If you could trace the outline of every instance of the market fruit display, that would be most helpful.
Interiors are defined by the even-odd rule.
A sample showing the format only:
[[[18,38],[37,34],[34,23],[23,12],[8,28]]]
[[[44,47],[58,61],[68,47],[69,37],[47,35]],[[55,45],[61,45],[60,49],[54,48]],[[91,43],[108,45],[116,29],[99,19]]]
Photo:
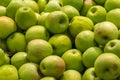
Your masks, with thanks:
[[[0,80],[120,80],[120,21],[120,0],[0,0]]]

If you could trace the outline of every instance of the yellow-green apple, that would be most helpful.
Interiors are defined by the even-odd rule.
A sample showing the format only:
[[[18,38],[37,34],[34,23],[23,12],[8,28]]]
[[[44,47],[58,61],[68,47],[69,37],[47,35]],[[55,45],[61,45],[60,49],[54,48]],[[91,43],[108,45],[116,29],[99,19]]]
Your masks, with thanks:
[[[39,7],[37,3],[38,2],[36,2],[33,0],[23,0],[25,4],[25,6],[27,6],[34,10],[35,12],[39,13]]]
[[[0,38],[3,39],[7,38],[9,35],[17,30],[17,27],[14,20],[9,17],[5,16],[1,16],[0,19]]]
[[[82,52],[86,51],[88,48],[96,46],[96,44],[94,40],[94,32],[89,30],[84,30],[86,31],[82,31],[76,36],[75,41],[75,47]]]
[[[37,1],[39,8],[39,13],[43,12],[45,7],[47,3],[47,0],[39,0]]]
[[[7,7],[8,5],[12,0],[0,0],[0,5],[3,6]]]
[[[16,11],[17,11],[20,7],[25,6],[24,1],[25,0],[11,0],[11,1],[7,7],[6,8],[6,15],[14,20],[15,18]]]
[[[67,16],[64,12],[60,11],[54,11],[49,14],[48,15],[46,18],[45,25],[48,30],[52,33],[54,34],[57,33],[62,33],[66,31],[68,27],[69,23],[69,20]]]
[[[62,56],[63,53],[68,50],[72,48],[72,43],[70,39],[67,35],[63,34],[56,34],[50,37],[48,42],[52,45],[53,49],[53,54],[55,55]]]
[[[62,11],[67,14],[67,15],[70,21],[74,16],[79,16],[80,14],[78,10],[72,6],[70,5],[66,5],[62,7],[61,10]]]
[[[95,24],[106,20],[106,13],[107,13],[106,9],[102,6],[98,5],[95,5],[90,8],[89,9],[86,15],[87,17],[91,19],[94,23]]]
[[[89,9],[90,8],[95,5],[97,4],[92,0],[84,0],[83,7],[81,9],[80,13],[82,16],[86,16],[87,13]]]
[[[116,54],[119,58],[120,56],[120,48],[119,50],[120,46],[120,40],[118,39],[114,39],[109,41],[108,41],[104,47],[104,52],[110,52]]]
[[[60,2],[57,0],[51,0],[45,5],[44,12],[51,12],[56,11],[60,11],[62,6]]]
[[[94,32],[95,40],[99,45],[103,45],[103,46],[110,40],[119,38],[118,37],[118,29],[116,25],[111,22],[107,21],[102,21],[104,22],[97,23],[94,27]]]
[[[5,62],[5,51],[4,53],[3,49],[0,48],[0,65],[3,65]]]
[[[120,0],[106,0],[104,6],[107,11],[109,11],[116,8],[120,8],[120,7],[119,3],[120,5]]]
[[[26,44],[25,35],[24,34],[19,32],[16,32],[12,34],[7,38],[6,43],[9,51],[14,54],[14,53],[24,51],[26,50]]]
[[[116,78],[120,75],[120,60],[118,56],[113,53],[104,53],[99,56],[98,57],[95,62],[94,65],[96,75],[102,79],[107,80],[112,80]]]
[[[41,80],[56,80],[56,78],[54,77],[47,76],[40,79]]]
[[[28,60],[32,62],[38,63],[44,58],[50,55],[52,55],[53,51],[53,49],[50,43],[45,40],[41,39],[33,39],[35,40],[31,40],[27,45],[27,50],[26,48],[27,56]]]
[[[8,64],[0,66],[0,80],[18,80],[19,79],[18,74],[18,72],[15,66]]]
[[[62,76],[61,76],[60,80],[82,80],[81,77],[82,77],[81,73],[73,69],[74,70],[70,69],[65,71],[64,72]]]
[[[6,7],[2,6],[0,6],[0,16],[6,16]]]
[[[82,73],[84,70],[84,66],[82,60],[82,54],[79,50],[75,49],[71,49],[67,50],[67,51],[63,53],[62,58],[65,62],[66,66],[66,70],[67,70],[71,69],[76,70]]]
[[[39,73],[38,72],[39,67],[38,64],[33,63],[29,62],[28,63],[24,63],[23,66],[22,64],[18,70],[19,76],[20,79],[25,80],[40,80],[40,76],[41,77]]]
[[[60,57],[56,55],[51,55],[46,57],[40,62],[40,66],[39,66],[41,73],[45,76],[51,76],[57,78],[58,78],[62,75],[65,70],[65,64],[64,60]]]
[[[70,5],[74,7],[79,11],[80,11],[83,5],[84,0],[59,0],[62,2],[63,6],[68,5]]]
[[[18,69],[24,64],[28,62],[27,57],[27,53],[25,52],[18,52],[14,54],[11,58],[11,64],[13,65]]]
[[[106,20],[111,22],[115,24],[118,28],[119,30],[120,28],[120,23],[119,22],[120,18],[119,13],[120,15],[120,9],[118,8],[111,10],[106,14]]]
[[[89,48],[83,53],[82,58],[83,63],[85,66],[85,67],[89,68],[90,67],[94,67],[94,63],[98,56],[101,55],[102,51],[99,47],[91,47]]]
[[[49,38],[49,34],[47,30],[44,26],[39,25],[35,25],[33,26],[28,29],[27,30],[25,34],[25,36],[27,43],[32,40],[35,39],[41,39],[48,40]]]
[[[82,80],[103,80],[101,79],[97,76],[96,77],[95,68],[93,67],[89,67],[91,68],[87,68],[83,74],[82,76]]]
[[[22,7],[18,9],[15,16],[15,20],[17,24],[21,29],[26,30],[37,23],[37,18],[35,12],[29,7]],[[23,20],[23,18],[24,18],[24,19]],[[29,19],[28,20],[28,18],[29,18]]]
[[[37,18],[37,22],[36,25],[38,25],[39,20],[41,17],[40,18],[41,15],[39,13],[35,12],[36,18]]]
[[[107,0],[94,0],[92,1],[96,1],[94,2],[98,5],[100,5],[104,6],[104,5]]]
[[[10,59],[11,59],[9,55],[6,53],[5,54],[5,59],[4,66],[6,64],[10,64]]]
[[[93,30],[93,28],[94,24],[92,20],[87,17],[83,16],[75,16],[75,18],[74,16],[70,22],[68,29],[71,35],[75,38],[77,34],[81,32],[81,31],[88,30]]]

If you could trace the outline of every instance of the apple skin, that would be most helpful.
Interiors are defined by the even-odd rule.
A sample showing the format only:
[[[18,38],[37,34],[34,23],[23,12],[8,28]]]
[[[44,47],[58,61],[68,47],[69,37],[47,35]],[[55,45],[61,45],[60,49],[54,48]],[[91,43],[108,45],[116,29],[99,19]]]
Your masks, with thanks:
[[[99,56],[98,57],[95,62],[94,66],[96,75],[102,79],[109,80],[111,80],[117,78],[120,74],[120,60],[118,56],[113,53],[104,53]]]
[[[6,7],[2,6],[0,6],[0,16],[5,16],[6,14]]]
[[[63,75],[61,76],[60,80],[82,80],[81,77],[82,77],[81,73],[75,70],[69,69],[71,70],[68,70],[64,71]]]
[[[40,76],[41,77],[38,72],[38,68],[39,68],[37,64],[29,62],[27,63],[26,63],[20,66],[20,68],[18,70],[19,78],[23,80],[40,80]]]
[[[5,53],[0,47],[0,65],[3,65],[5,62]]]
[[[40,63],[40,66],[39,66],[41,73],[45,76],[51,76],[57,78],[58,78],[62,75],[65,70],[65,64],[64,60],[60,57],[55,55],[50,55],[52,56],[48,56],[43,59]]]
[[[91,68],[87,68],[85,72],[84,72],[82,76],[82,80],[103,80],[101,79],[97,76],[96,75],[94,67],[89,67]]]
[[[69,20],[67,16],[64,12],[60,11],[54,11],[49,14],[48,15],[45,22],[45,25],[48,30],[49,31],[54,34],[58,33],[62,33],[66,31],[68,27],[69,23]]]
[[[39,7],[39,13],[43,12],[45,7],[47,3],[47,0],[38,0],[37,3]]]
[[[3,6],[7,7],[12,0],[0,0],[0,5]]]
[[[65,62],[66,66],[66,70],[67,70],[71,69],[76,70],[82,73],[84,70],[85,69],[83,64],[82,61],[82,54],[79,50],[75,49],[70,49],[66,51],[62,56],[62,58]],[[73,63],[74,63],[74,64],[73,65]]]
[[[3,39],[7,38],[8,36],[17,30],[17,27],[14,20],[9,17],[5,16],[1,16],[0,19],[0,38]]]
[[[68,50],[72,48],[72,43],[70,39],[67,35],[63,34],[56,34],[52,36],[51,36],[48,41],[52,46],[53,48],[53,54],[55,55],[62,56],[63,53]]]
[[[56,78],[48,76],[49,77],[44,77],[39,80],[56,80]]]
[[[6,43],[9,51],[13,54],[17,52],[25,51],[26,49],[26,44],[25,35],[24,34],[19,32],[16,32],[12,34],[7,38]],[[16,46],[16,44],[17,44],[17,45]]]
[[[104,46],[109,40],[116,39],[118,38],[118,27],[117,29],[116,25],[111,22],[107,21],[102,21],[104,22],[97,23],[94,27],[94,31],[95,41],[100,45]]]
[[[82,58],[83,63],[87,68],[92,67],[94,67],[94,63],[98,56],[101,55],[102,51],[103,52],[101,48],[97,47],[91,47],[89,48],[83,53]]]
[[[107,52],[105,53],[110,52],[116,54],[119,58],[120,56],[120,40],[116,39],[112,39],[114,40],[110,40],[109,43],[108,41],[104,47],[104,52]]]
[[[29,7],[22,7],[18,9],[15,16],[15,21],[20,28],[24,30],[26,30],[32,26],[36,24],[37,24],[37,18],[35,12]],[[23,18],[24,18],[24,19],[23,20]],[[28,20],[28,18],[29,18],[29,19]]]

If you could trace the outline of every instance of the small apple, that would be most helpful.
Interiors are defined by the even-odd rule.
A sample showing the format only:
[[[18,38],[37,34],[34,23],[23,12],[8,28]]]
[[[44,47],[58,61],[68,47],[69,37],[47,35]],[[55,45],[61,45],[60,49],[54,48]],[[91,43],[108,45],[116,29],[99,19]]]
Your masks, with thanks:
[[[0,66],[4,64],[5,62],[5,53],[0,47]]]
[[[17,52],[25,51],[26,47],[26,42],[24,34],[19,32],[16,32],[12,34],[7,38],[6,43],[9,51],[13,54]]]
[[[61,76],[60,80],[82,80],[81,77],[82,77],[81,73],[75,70],[69,69],[71,70],[68,70],[64,71],[63,75]]]
[[[48,76],[49,77],[44,77],[39,80],[58,80],[56,78]]]
[[[65,64],[64,60],[60,57],[55,55],[51,55],[46,57],[40,62],[40,67],[39,65],[41,73],[45,76],[51,76],[57,78],[58,78],[62,75],[65,70]]]
[[[25,80],[40,80],[40,76],[41,77],[38,72],[38,68],[39,68],[37,64],[29,62],[24,64],[18,69],[19,77],[20,79]]]
[[[6,14],[6,7],[2,6],[0,6],[0,16],[5,16]]]
[[[83,53],[82,58],[83,63],[87,68],[92,67],[94,67],[94,63],[98,56],[101,55],[102,51],[99,47],[91,47],[89,48]]]
[[[84,66],[82,62],[82,54],[79,50],[75,49],[71,49],[67,50],[64,54],[63,52],[62,58],[65,62],[66,66],[66,70],[67,70],[71,69],[76,70],[82,73],[84,70]]]
[[[93,67],[89,67],[91,68],[87,68],[85,72],[83,73],[82,80],[103,80],[101,79],[97,76],[96,77],[95,68]]]
[[[31,40],[27,45],[27,50],[26,48],[27,55],[27,59],[32,62],[38,63],[44,58],[52,54],[53,53],[53,49],[50,43],[42,39],[33,39],[35,40]]]
[[[64,12],[60,11],[54,11],[49,14],[48,15],[46,18],[45,25],[48,30],[52,33],[54,34],[57,33],[62,33],[66,31],[68,27],[69,23],[69,20],[67,16]]]
[[[0,80],[18,80],[19,79],[18,76],[18,72],[15,66],[7,64],[5,65],[0,66]]]
[[[32,40],[35,39],[43,39],[47,41],[49,38],[49,34],[47,30],[44,26],[37,25],[33,25],[35,26],[32,26],[28,29],[27,30],[25,34],[25,36],[27,43]]]
[[[106,20],[106,13],[107,13],[106,9],[102,6],[98,5],[95,5],[91,7],[88,11],[86,15],[87,17],[91,19],[94,23],[95,24]]]
[[[102,21],[104,22],[97,23],[94,27],[94,32],[95,40],[99,45],[103,45],[103,46],[110,40],[119,38],[118,37],[118,29],[116,25],[111,22],[107,21]]]
[[[96,44],[94,40],[94,32],[89,30],[84,30],[86,31],[82,31],[78,34],[77,35],[75,39],[75,45],[76,49],[80,50],[82,52],[86,51],[88,48],[96,46]]]
[[[14,54],[11,58],[11,64],[14,65],[17,69],[21,68],[19,67],[26,63],[28,62],[27,57],[27,53],[25,52],[18,52]]]
[[[14,20],[9,17],[5,16],[1,16],[0,19],[0,38],[3,39],[7,38],[8,36],[17,30],[17,27]]]
[[[39,0],[37,1],[39,8],[39,13],[43,12],[45,7],[47,3],[47,0]]]
[[[53,54],[55,55],[62,56],[63,53],[68,50],[72,48],[72,44],[70,39],[67,35],[63,34],[56,34],[52,36],[51,36],[48,41],[52,46],[53,48]]]
[[[37,18],[35,12],[29,7],[22,7],[18,9],[15,16],[15,21],[20,28],[24,30],[26,30],[37,23]],[[29,18],[29,19],[28,20],[28,18]]]
[[[96,75],[102,79],[107,80],[111,80],[117,78],[120,74],[120,60],[118,56],[113,53],[104,53],[99,56],[98,57],[95,62],[94,66]]]

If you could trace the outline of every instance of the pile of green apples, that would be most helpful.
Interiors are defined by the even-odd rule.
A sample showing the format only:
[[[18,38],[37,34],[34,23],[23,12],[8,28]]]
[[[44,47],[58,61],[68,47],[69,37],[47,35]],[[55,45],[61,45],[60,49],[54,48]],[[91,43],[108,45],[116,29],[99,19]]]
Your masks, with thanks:
[[[120,0],[0,0],[0,80],[120,80]]]

